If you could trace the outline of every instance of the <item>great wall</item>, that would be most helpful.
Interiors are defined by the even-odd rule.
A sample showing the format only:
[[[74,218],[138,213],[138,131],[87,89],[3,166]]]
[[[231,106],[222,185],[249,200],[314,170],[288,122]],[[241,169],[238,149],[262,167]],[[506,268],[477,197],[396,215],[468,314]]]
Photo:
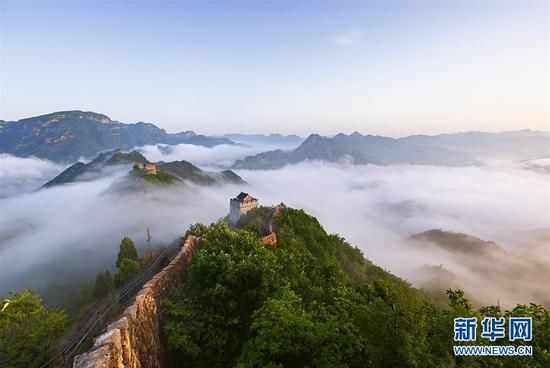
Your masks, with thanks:
[[[73,368],[157,368],[162,366],[163,356],[163,351],[161,342],[160,303],[170,289],[179,284],[185,276],[188,265],[199,243],[199,239],[194,236],[188,236],[185,241],[179,253],[173,258],[171,262],[143,286],[142,290],[136,295],[134,303],[125,310],[122,317],[107,327],[106,331],[95,339],[92,348],[88,351],[74,358]]]
[[[163,351],[161,339],[160,302],[166,297],[169,290],[184,281],[188,265],[199,243],[199,239],[195,236],[188,236],[179,252],[169,264],[147,282],[136,296],[134,303],[125,310],[121,318],[107,326],[106,331],[94,339],[93,346],[86,352],[75,357],[72,368],[158,368],[162,366],[163,360]],[[265,246],[273,246],[277,244],[277,238],[274,227],[274,219],[278,217],[282,209],[279,205],[270,210],[266,217],[263,227],[264,236],[260,242]],[[258,201],[254,198],[255,204],[245,211],[238,210],[240,215],[257,206]],[[242,193],[244,198],[249,195]],[[230,203],[234,205],[234,199]]]

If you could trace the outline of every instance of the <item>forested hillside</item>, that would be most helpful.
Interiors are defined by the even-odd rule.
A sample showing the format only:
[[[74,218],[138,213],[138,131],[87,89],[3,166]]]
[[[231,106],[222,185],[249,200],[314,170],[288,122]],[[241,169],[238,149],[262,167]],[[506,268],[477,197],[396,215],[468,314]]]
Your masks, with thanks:
[[[284,207],[276,222],[278,242],[274,247],[261,246],[261,226],[266,209],[260,208],[240,222],[238,229],[230,229],[223,221],[209,226],[195,224],[189,232],[201,237],[201,245],[191,264],[185,284],[173,293],[163,306],[165,332],[168,351],[167,366],[172,367],[394,367],[548,367],[550,363],[550,316],[544,308],[534,304],[518,306],[511,311],[503,311],[496,305],[475,310],[460,290],[448,290],[449,306],[436,305],[419,290],[366,260],[358,249],[351,246],[342,237],[327,234],[317,220],[302,211]],[[453,354],[453,319],[458,316],[529,316],[533,317],[533,357],[482,357],[456,358]],[[478,339],[476,344],[487,344],[488,340]],[[497,344],[519,344],[503,340]]]

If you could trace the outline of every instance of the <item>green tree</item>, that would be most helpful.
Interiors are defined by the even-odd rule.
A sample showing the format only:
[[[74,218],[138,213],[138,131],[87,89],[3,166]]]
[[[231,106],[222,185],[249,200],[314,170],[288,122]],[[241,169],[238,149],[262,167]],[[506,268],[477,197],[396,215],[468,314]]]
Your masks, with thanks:
[[[268,299],[264,305],[254,313],[251,329],[253,337],[246,344],[237,365],[243,367],[303,367],[307,366],[318,367],[363,367],[369,361],[366,348],[366,342],[351,322],[339,318],[348,314],[342,308],[338,314],[331,308],[309,308],[298,295],[289,289],[285,289],[280,296]]]
[[[0,366],[5,367],[18,368],[39,367],[53,351],[66,326],[66,315],[62,310],[56,309],[50,310],[43,305],[41,298],[30,290],[26,289],[14,294],[9,295],[8,299],[0,303]]]
[[[317,335],[320,333],[314,316],[303,308],[303,304],[300,297],[290,290],[286,290],[280,297],[271,298],[259,309],[254,314],[254,319],[251,327],[254,337],[248,341],[240,358],[239,366],[271,366],[294,367],[305,366],[313,361],[316,346],[319,339]]]
[[[474,310],[468,299],[464,296],[464,291],[458,290],[448,289],[446,292],[448,296],[449,300],[449,305],[452,311],[456,313],[458,316],[465,317],[471,316],[474,314]]]
[[[94,285],[93,294],[92,294],[95,299],[101,299],[108,295],[111,290],[112,290],[113,286],[113,279],[111,274],[108,269],[104,271],[106,272],[101,272],[97,275],[96,280]]]
[[[530,357],[508,357],[511,359],[506,359],[507,367],[543,367],[550,367],[550,312],[540,305],[533,303],[526,305],[517,305],[512,309],[503,313],[507,320],[510,317],[532,317],[532,323],[533,339],[527,344],[533,346],[533,355]],[[522,345],[524,342],[516,340],[511,345]]]
[[[151,242],[152,238],[151,235],[150,230],[151,229],[147,228],[147,235],[146,240],[148,244],[148,249],[150,257],[152,257],[153,251],[152,252]]]
[[[138,274],[140,270],[140,267],[138,262],[132,259],[124,258],[120,264],[120,267],[118,267],[118,270],[114,277],[114,283],[117,288],[119,288],[125,284],[128,281]]]
[[[224,223],[218,223],[207,229],[196,225],[192,230],[201,234],[201,246],[194,257],[187,276],[187,281],[183,289],[176,292],[164,305],[164,310],[169,319],[164,327],[171,350],[176,352],[193,366],[202,367],[216,367],[227,366],[236,360],[250,334],[249,330],[253,312],[266,300],[274,286],[277,266],[275,258],[270,251],[260,245],[258,238],[245,231],[232,231]]]
[[[130,237],[126,236],[121,240],[120,247],[116,263],[117,268],[120,268],[121,264],[124,259],[129,259],[134,261],[138,261],[138,254],[133,241]]]

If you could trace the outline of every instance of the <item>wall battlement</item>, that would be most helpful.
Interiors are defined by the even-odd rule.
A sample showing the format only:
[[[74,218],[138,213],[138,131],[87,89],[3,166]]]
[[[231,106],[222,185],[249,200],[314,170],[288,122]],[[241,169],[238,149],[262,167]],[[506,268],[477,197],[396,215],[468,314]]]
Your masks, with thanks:
[[[160,314],[160,303],[170,289],[182,282],[188,265],[199,242],[199,238],[192,236],[188,236],[181,250],[170,263],[145,284],[140,292],[136,295],[134,303],[125,310],[122,317],[107,327],[106,332],[94,339],[93,347],[87,352],[75,357],[73,368],[160,368],[163,360],[160,338],[161,333]]]

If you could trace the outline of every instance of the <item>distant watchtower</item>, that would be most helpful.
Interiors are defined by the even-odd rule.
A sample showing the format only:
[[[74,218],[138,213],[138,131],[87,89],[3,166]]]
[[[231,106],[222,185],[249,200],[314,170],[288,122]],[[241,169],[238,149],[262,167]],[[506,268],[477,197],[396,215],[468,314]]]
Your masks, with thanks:
[[[251,196],[247,193],[241,192],[237,197],[230,199],[230,209],[229,220],[232,225],[236,224],[238,220],[241,216],[245,214],[249,211],[259,206],[259,201],[255,198]]]

